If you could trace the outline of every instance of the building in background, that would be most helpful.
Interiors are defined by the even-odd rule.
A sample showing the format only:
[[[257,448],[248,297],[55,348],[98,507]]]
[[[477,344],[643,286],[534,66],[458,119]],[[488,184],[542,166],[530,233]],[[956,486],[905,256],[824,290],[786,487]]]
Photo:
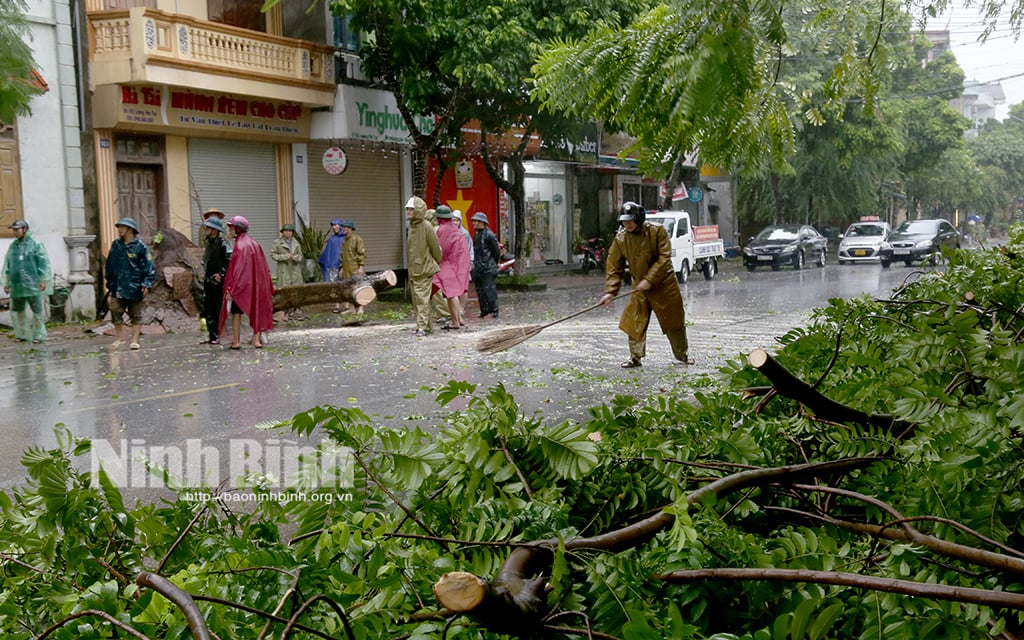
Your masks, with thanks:
[[[80,32],[68,0],[29,0],[27,14],[30,31],[29,41],[37,67],[34,81],[45,91],[31,101],[31,115],[17,117],[14,122],[0,123],[0,256],[5,255],[13,236],[9,225],[16,219],[26,219],[35,238],[43,242],[50,257],[55,278],[55,295],[50,299],[49,313],[70,320],[92,320],[95,315],[95,279],[89,272],[89,249],[94,239],[86,215],[80,131],[81,114],[79,73],[76,64],[76,38]],[[8,320],[0,313],[0,321]]]
[[[211,207],[250,219],[252,237],[269,248],[283,223],[293,221],[292,145],[308,142],[313,110],[333,105],[336,90],[334,49],[327,45],[328,16],[326,7],[307,12],[307,8],[282,2],[263,13],[262,2],[251,0],[87,0],[84,4],[89,37],[85,44],[90,110],[87,132],[95,177],[95,225],[102,251],[111,244],[116,219],[129,215],[138,221],[143,240],[163,229],[177,230],[197,243],[202,211]]]

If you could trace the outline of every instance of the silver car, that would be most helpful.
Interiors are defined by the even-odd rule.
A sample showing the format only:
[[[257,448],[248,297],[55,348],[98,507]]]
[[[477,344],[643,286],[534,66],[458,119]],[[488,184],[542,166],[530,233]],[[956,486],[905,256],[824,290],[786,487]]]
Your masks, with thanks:
[[[856,222],[849,226],[845,233],[840,236],[840,241],[837,255],[839,264],[844,264],[856,262],[878,262],[881,249],[891,232],[891,227],[887,222],[877,221]]]

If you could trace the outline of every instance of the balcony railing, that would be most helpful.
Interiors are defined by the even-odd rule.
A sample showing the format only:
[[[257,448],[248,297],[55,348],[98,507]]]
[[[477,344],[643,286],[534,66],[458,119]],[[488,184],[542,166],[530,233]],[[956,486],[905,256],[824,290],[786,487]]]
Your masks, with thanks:
[[[99,73],[102,82],[147,81],[146,66],[178,67],[184,70],[304,86],[324,95],[325,104],[330,104],[335,88],[334,49],[323,45],[266,34],[145,7],[136,7],[131,9],[97,10],[88,13],[92,36],[90,57],[95,72],[108,64],[112,74]],[[131,78],[118,78],[126,69],[131,71]],[[90,4],[102,5],[106,0],[90,0]]]

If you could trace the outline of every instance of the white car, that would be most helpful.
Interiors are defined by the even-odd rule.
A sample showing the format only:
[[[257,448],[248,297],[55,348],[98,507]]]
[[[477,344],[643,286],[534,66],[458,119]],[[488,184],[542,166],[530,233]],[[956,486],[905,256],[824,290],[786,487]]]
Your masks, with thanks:
[[[845,264],[855,262],[875,262],[879,261],[880,252],[891,232],[891,227],[887,222],[877,221],[856,222],[849,226],[845,233],[840,236],[839,248],[837,253],[839,264]]]

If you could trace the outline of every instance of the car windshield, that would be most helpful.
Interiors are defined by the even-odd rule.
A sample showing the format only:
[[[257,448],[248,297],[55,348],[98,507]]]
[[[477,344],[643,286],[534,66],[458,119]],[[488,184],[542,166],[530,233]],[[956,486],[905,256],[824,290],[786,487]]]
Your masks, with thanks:
[[[939,222],[935,220],[906,220],[895,230],[899,233],[922,234],[928,234],[935,233]]]
[[[847,237],[857,237],[880,236],[884,235],[884,228],[880,225],[851,225],[846,234]]]
[[[668,218],[648,218],[649,221],[653,223],[659,224],[665,227],[667,231],[670,238],[673,237],[674,228],[674,224],[675,220]]]
[[[777,226],[765,228],[757,235],[755,239],[759,240],[786,241],[798,240],[800,233],[800,227],[797,225],[788,225],[784,226]]]

